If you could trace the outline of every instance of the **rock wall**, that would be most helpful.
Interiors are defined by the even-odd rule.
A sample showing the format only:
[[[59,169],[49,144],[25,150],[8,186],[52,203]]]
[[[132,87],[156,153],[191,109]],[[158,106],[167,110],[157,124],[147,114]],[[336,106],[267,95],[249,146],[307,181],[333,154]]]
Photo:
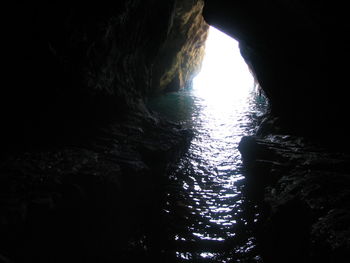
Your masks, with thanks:
[[[345,46],[345,34],[350,23],[344,20],[345,15],[343,4],[324,1],[278,1],[272,0],[262,1],[248,0],[250,1],[205,0],[204,17],[208,23],[215,26],[240,41],[242,54],[253,70],[261,86],[270,100],[273,116],[280,118],[280,124],[284,126],[291,132],[305,135],[325,141],[330,137],[333,144],[339,144],[342,139],[334,143],[335,138],[344,138],[346,134],[343,123],[348,113],[346,105],[347,98],[343,96],[347,86],[346,74],[340,62],[348,60],[349,54]]]
[[[178,2],[177,0],[173,25],[166,41],[162,47],[158,55],[155,67],[155,72],[156,72],[153,84],[154,90],[160,90],[175,91],[182,88],[191,86],[193,77],[199,72],[205,49],[205,41],[207,37],[208,26],[202,17],[203,1],[188,1],[182,0]]]
[[[1,137],[0,184],[0,260],[7,262],[139,262],[145,259],[154,259],[157,237],[157,187],[167,166],[177,158],[191,135],[180,127],[151,116],[143,106],[143,99],[150,93],[181,88],[187,86],[200,64],[207,27],[200,14],[203,4],[202,0],[123,0],[78,3],[69,1],[42,1],[22,3],[15,1],[2,5],[4,12],[3,35],[3,78],[0,100]],[[332,2],[291,0],[241,1],[217,0],[205,0],[204,14],[206,21],[239,40],[242,53],[271,102],[271,117],[265,124],[265,132],[269,133],[278,126],[285,130],[329,142],[337,148],[349,144],[345,124],[348,117],[347,98],[344,92],[347,87],[347,67],[339,66],[349,60],[347,36],[349,25],[345,5],[339,1]],[[273,262],[286,261],[285,255],[294,255],[300,261],[307,255],[316,262],[326,258],[335,261],[348,252],[349,156],[312,148],[308,150],[298,143],[285,145],[284,136],[281,141],[250,140],[256,174],[251,174],[259,195],[267,201],[266,225],[262,238],[266,238],[265,254],[279,246],[282,253],[264,255]],[[301,228],[290,228],[283,224],[292,213]],[[260,156],[253,147],[260,144],[270,156]],[[255,181],[256,177],[262,170],[265,176]],[[305,210],[310,217],[303,217]]]
[[[160,254],[157,248],[160,220],[159,213],[162,200],[162,185],[168,167],[178,159],[186,148],[192,136],[190,131],[183,129],[178,125],[150,116],[132,113],[122,122],[106,125],[95,132],[93,137],[81,138],[67,145],[9,154],[0,159],[0,262],[61,262],[140,262],[144,261],[157,262],[157,258]]]
[[[26,3],[13,2],[6,7],[8,22],[5,34],[7,40],[6,73],[6,87],[2,94],[1,115],[6,136],[1,142],[7,144],[11,138],[10,147],[46,140],[45,144],[62,137],[81,132],[102,122],[125,116],[125,112],[139,110],[143,98],[149,94],[167,88],[172,82],[172,91],[181,88],[188,84],[200,65],[203,52],[203,46],[208,27],[201,16],[203,2],[199,0],[189,1],[125,0],[123,1],[103,1],[99,3],[71,3],[67,1]]]
[[[263,257],[268,262],[329,262],[346,263],[350,255],[350,233],[349,229],[350,208],[349,204],[350,196],[349,186],[350,182],[350,155],[340,152],[330,151],[303,138],[286,135],[270,135],[262,138],[250,137],[243,137],[240,143],[240,149],[245,165],[246,188],[245,192],[250,200],[255,200],[260,207],[261,213],[260,224],[255,233],[259,240]]]
[[[346,9],[343,3],[327,1],[276,0],[254,1],[205,0],[204,18],[207,22],[236,38],[240,43],[241,52],[270,101],[271,111],[259,128],[257,137],[244,137],[239,146],[245,165],[245,193],[250,201],[254,200],[261,210],[261,219],[255,233],[261,245],[261,252],[265,262],[347,262],[349,255],[349,168],[349,154],[350,148],[345,121],[349,116],[348,99],[345,95],[348,86],[346,78],[347,70],[340,64],[350,58],[346,38],[350,23],[346,20]]]
[[[0,262],[136,262],[147,261],[158,262],[159,206],[162,197],[160,186],[168,167],[178,159],[185,149],[191,137],[191,132],[149,113],[143,103],[147,95],[167,89],[179,89],[188,84],[200,65],[207,27],[201,15],[202,0],[187,1],[139,0],[122,0],[78,3],[69,1],[43,1],[21,3],[14,1],[3,6],[7,23],[3,32],[5,48],[4,65],[5,77],[0,99],[0,114],[2,135],[0,139]]]

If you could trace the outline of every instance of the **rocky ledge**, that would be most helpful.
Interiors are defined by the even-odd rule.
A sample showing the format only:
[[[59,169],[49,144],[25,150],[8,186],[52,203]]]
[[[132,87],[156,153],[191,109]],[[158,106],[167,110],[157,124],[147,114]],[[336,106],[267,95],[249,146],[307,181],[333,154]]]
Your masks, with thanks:
[[[246,137],[242,138],[239,148],[244,160],[247,184],[247,192],[261,204],[262,210],[262,218],[258,233],[264,258],[269,262],[347,262],[350,257],[350,155],[333,151],[322,147],[303,138],[284,135],[271,135],[263,137]]]
[[[160,199],[158,195],[163,175],[169,165],[180,156],[191,136],[191,131],[185,130],[173,123],[148,115],[130,114],[123,121],[95,131],[94,139],[85,140],[69,145],[52,147],[48,150],[43,149],[17,154],[11,153],[1,160],[0,167],[0,262],[117,262],[136,262],[138,257],[146,258],[152,253],[152,233],[156,229],[157,219],[155,215]]]

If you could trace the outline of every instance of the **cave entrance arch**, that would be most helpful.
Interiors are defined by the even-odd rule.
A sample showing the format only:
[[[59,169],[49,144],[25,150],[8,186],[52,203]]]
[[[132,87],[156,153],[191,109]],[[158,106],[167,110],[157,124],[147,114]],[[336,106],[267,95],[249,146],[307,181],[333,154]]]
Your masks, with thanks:
[[[178,227],[171,230],[174,244],[174,250],[180,263],[184,260],[217,262],[218,259],[230,259],[238,257],[236,251],[245,251],[248,244],[250,248],[249,256],[253,255],[259,257],[259,253],[255,238],[242,223],[256,222],[258,214],[253,211],[242,213],[245,209],[245,199],[240,185],[244,178],[240,153],[238,151],[238,146],[242,136],[253,135],[255,127],[254,119],[260,112],[255,108],[254,79],[240,53],[238,42],[214,28],[210,28],[201,72],[194,78],[192,91],[183,90],[166,96],[180,102],[176,112],[180,112],[190,103],[189,112],[183,122],[191,128],[193,134],[186,153],[182,156],[177,165],[176,169],[172,170],[170,175],[172,188],[176,185],[176,193],[172,195],[173,190],[169,190],[166,209],[174,217]],[[176,210],[176,203],[189,209]],[[168,99],[165,104],[168,109],[172,104]],[[197,250],[188,249],[194,242]],[[186,217],[185,221],[177,220]]]
[[[230,100],[235,99],[242,99],[249,95],[255,87],[255,80],[240,53],[239,44],[236,40],[215,28],[211,26],[210,27],[205,49],[205,56],[202,64],[202,68],[198,75],[193,79],[193,89],[212,103],[223,105],[223,103],[230,103]]]

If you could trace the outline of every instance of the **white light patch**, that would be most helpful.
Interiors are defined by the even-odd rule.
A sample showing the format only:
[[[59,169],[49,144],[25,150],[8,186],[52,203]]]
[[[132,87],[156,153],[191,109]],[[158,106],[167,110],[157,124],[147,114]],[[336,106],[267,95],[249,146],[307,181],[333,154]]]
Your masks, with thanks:
[[[205,56],[203,62],[201,72],[193,79],[193,87],[195,92],[201,97],[205,99],[210,103],[219,104],[224,104],[233,100],[241,100],[247,98],[247,97],[254,86],[254,79],[240,53],[239,44],[237,41],[213,27],[210,27],[207,41],[206,42]]]

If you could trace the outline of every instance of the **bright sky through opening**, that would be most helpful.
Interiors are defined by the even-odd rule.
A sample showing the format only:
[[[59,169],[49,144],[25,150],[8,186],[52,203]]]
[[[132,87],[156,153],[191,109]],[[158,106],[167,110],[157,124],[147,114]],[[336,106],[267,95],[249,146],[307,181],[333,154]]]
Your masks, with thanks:
[[[202,97],[214,103],[224,103],[229,100],[245,99],[250,93],[254,86],[254,79],[240,53],[237,41],[213,27],[210,26],[208,38],[206,42],[205,56],[203,62],[201,71],[195,78],[193,82],[194,91]]]

